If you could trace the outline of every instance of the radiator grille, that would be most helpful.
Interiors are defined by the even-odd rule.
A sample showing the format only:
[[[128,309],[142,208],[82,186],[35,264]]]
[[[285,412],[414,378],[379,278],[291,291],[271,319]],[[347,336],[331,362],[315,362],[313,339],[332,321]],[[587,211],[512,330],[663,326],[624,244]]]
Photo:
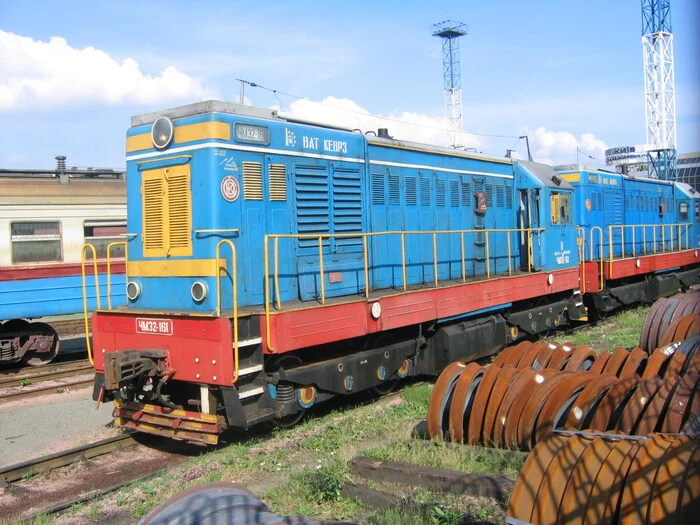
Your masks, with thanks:
[[[243,174],[244,200],[263,200],[262,181],[262,172],[261,163],[257,162],[242,162]]]
[[[189,165],[147,171],[143,173],[142,191],[143,201],[143,248],[145,257],[181,256],[192,256],[190,170]]]
[[[269,195],[270,201],[287,201],[286,169],[286,166],[283,164],[270,164],[269,169]]]

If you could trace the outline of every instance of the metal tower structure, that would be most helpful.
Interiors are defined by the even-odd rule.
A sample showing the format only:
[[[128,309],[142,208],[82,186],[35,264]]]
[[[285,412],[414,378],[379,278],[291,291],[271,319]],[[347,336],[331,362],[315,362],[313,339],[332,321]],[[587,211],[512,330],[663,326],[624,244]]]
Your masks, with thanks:
[[[642,40],[644,61],[646,127],[646,136],[649,147],[648,158],[649,176],[666,179],[675,178],[676,150],[676,138],[675,89],[673,51],[673,37],[671,25],[670,0],[642,0]]]
[[[447,20],[433,25],[433,35],[442,38],[443,72],[446,116],[448,123],[448,130],[453,148],[463,147],[463,128],[462,95],[458,38],[467,34],[467,26],[462,23]]]

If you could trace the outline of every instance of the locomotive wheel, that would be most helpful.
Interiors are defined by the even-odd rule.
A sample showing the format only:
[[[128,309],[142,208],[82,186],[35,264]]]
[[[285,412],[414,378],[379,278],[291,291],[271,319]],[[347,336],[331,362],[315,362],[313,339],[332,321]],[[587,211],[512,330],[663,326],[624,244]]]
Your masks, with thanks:
[[[382,397],[392,392],[398,383],[399,379],[397,376],[392,379],[385,379],[383,382],[368,389],[370,395]],[[380,333],[372,342],[372,347],[376,348],[380,346],[387,346],[397,341],[396,338],[390,334],[386,333]]]
[[[270,370],[275,371],[283,368],[286,369],[291,369],[303,365],[303,360],[295,355],[283,355],[273,361],[270,366]],[[306,414],[307,409],[301,407],[301,410],[293,414],[289,414],[278,418],[276,417],[272,419],[273,424],[282,428],[290,428],[298,424]]]
[[[36,322],[29,324],[28,329],[34,335],[40,335],[51,336],[53,340],[51,347],[48,351],[41,352],[35,351],[30,351],[23,357],[23,361],[30,366],[40,366],[50,363],[57,355],[60,347],[59,338],[57,332],[49,325],[45,323]]]

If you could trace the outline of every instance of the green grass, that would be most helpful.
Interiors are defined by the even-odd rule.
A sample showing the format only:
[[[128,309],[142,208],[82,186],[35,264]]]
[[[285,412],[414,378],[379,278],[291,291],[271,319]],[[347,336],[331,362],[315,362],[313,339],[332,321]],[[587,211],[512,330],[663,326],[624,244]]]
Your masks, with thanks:
[[[483,452],[476,448],[458,447],[436,442],[430,443],[408,440],[398,440],[390,443],[386,446],[364,450],[362,454],[377,460],[385,461],[408,462],[424,466],[447,469],[477,474],[491,475],[496,474],[504,474],[512,479],[516,477],[523,463],[523,456],[506,450],[490,452]]]
[[[592,325],[570,335],[558,334],[550,339],[561,343],[570,342],[576,346],[587,345],[598,351],[606,349],[611,351],[620,346],[627,348],[640,345],[641,330],[650,307],[646,306],[621,311],[615,316],[599,321]]]

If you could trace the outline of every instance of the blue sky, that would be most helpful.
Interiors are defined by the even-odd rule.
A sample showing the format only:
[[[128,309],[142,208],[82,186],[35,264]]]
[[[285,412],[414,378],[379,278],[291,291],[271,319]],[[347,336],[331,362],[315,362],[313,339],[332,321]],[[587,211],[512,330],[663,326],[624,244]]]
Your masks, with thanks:
[[[68,1],[64,2],[0,0],[0,168],[53,167],[56,154],[66,154],[70,165],[124,167],[124,137],[131,115],[209,98],[237,101],[241,78],[309,100],[303,101],[261,89],[246,88],[247,101],[259,107],[281,106],[282,113],[366,129],[386,126],[395,137],[444,144],[449,139],[441,129],[444,114],[441,44],[431,33],[431,24],[449,19],[467,23],[469,34],[460,40],[464,119],[468,145],[486,153],[501,156],[527,132],[536,159],[556,163],[576,162],[576,149],[601,159],[604,147],[644,144],[645,129],[640,0],[538,1],[415,1],[295,2],[171,1]],[[674,33],[678,145],[680,152],[700,151],[700,1],[672,0],[672,21]],[[525,155],[522,142],[515,147]]]

